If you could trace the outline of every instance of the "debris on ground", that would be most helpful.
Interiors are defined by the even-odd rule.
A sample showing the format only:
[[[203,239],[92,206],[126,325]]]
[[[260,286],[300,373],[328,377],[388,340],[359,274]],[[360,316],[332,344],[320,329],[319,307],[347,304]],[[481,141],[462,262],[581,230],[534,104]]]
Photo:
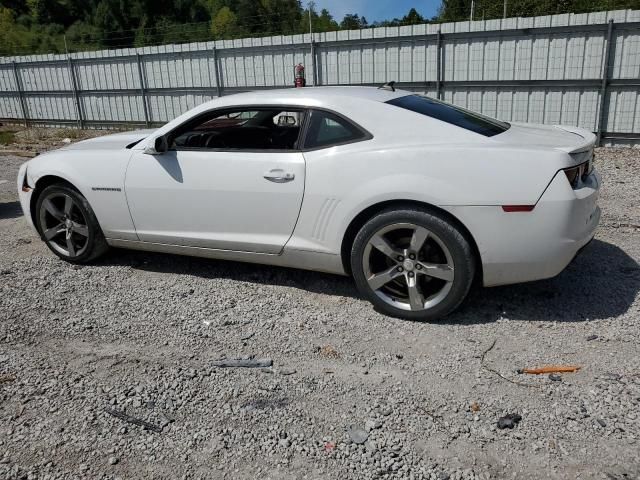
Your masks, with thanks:
[[[336,349],[333,346],[329,345],[325,345],[320,348],[319,353],[322,356],[327,358],[331,358],[335,359],[340,357],[340,355]]]
[[[272,359],[266,358],[260,359],[224,359],[211,362],[213,367],[222,368],[264,368],[271,367],[273,363]]]
[[[480,405],[476,402],[475,401],[471,403],[470,408],[471,411],[476,412],[480,410]]]
[[[591,341],[595,340],[599,338],[598,335],[588,335],[590,336],[586,337],[586,341]]]
[[[296,373],[296,370],[291,368],[281,368],[277,370],[277,372],[278,374],[286,376],[292,375]]]
[[[563,380],[562,379],[561,375],[555,374],[550,374],[548,378],[550,378],[548,379],[555,382],[559,382]]]
[[[146,428],[148,430],[153,431],[158,433],[162,431],[162,428],[159,426],[141,419],[132,416],[122,411],[113,409],[107,407],[103,410],[109,414],[126,422],[139,426]]]
[[[572,366],[552,365],[549,365],[536,368],[529,368],[519,369],[517,373],[524,374],[531,374],[538,375],[542,374],[559,373],[572,373],[576,372],[582,368],[579,366]]]
[[[521,415],[517,414],[508,414],[498,419],[497,426],[500,429],[513,429],[522,419]]]
[[[0,374],[0,383],[4,383],[13,382],[16,378],[16,376],[11,374]]]
[[[488,353],[492,351],[495,346],[497,342],[497,337],[490,345],[490,346],[483,351],[480,357],[480,364],[482,368],[492,373],[502,379],[513,384],[528,387],[535,388],[539,387],[536,385],[532,385],[514,380],[507,377],[494,368],[490,366],[486,363],[486,357]],[[520,371],[517,372],[520,373]]]

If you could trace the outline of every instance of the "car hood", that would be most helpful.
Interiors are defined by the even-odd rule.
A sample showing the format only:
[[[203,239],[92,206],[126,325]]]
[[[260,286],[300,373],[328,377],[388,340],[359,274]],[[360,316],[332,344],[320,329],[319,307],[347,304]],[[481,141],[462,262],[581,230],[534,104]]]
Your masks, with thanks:
[[[60,150],[111,150],[122,149],[131,144],[139,141],[145,138],[155,131],[155,129],[145,129],[102,136],[85,140],[65,146]]]
[[[587,130],[576,127],[553,125],[555,126],[516,123],[514,122],[508,130],[499,135],[492,137],[493,140],[502,143],[530,147],[552,148],[570,153],[577,152],[593,148],[596,139],[595,135]]]

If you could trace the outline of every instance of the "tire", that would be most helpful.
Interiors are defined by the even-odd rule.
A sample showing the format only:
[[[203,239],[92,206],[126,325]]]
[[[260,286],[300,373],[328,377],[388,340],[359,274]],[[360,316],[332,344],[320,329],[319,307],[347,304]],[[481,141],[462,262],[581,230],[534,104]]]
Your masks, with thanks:
[[[430,321],[441,319],[456,309],[466,297],[473,282],[476,260],[469,241],[461,230],[445,217],[437,213],[412,207],[384,210],[364,224],[356,236],[352,245],[350,263],[353,276],[359,291],[382,313],[407,320]]]
[[[69,185],[63,184],[54,184],[45,188],[37,198],[34,215],[34,222],[41,237],[51,251],[65,261],[76,264],[83,264],[90,263],[108,250],[108,246],[98,222],[92,209],[85,197]]]

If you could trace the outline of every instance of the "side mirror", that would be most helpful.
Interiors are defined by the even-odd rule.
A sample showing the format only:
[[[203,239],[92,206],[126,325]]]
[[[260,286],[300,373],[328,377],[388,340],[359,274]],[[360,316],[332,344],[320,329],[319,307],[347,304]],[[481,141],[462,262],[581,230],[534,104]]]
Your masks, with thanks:
[[[168,151],[168,144],[167,137],[163,135],[155,138],[153,147],[147,147],[144,152],[144,153],[153,155],[158,154],[162,154]]]

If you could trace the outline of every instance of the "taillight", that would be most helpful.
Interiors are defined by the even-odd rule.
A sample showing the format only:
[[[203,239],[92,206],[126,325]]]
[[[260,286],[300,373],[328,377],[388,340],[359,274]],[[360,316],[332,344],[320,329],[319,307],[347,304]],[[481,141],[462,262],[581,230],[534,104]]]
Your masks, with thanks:
[[[569,182],[572,188],[576,188],[579,179],[583,182],[586,181],[588,176],[592,173],[593,169],[593,159],[591,159],[577,166],[568,168],[563,170],[566,175]]]
[[[572,187],[577,183],[577,180],[580,174],[580,166],[569,168],[564,170],[565,173],[569,182]]]
[[[587,162],[583,173],[583,180],[586,180],[586,176],[587,178],[593,171],[595,158],[594,154],[591,159]]]

